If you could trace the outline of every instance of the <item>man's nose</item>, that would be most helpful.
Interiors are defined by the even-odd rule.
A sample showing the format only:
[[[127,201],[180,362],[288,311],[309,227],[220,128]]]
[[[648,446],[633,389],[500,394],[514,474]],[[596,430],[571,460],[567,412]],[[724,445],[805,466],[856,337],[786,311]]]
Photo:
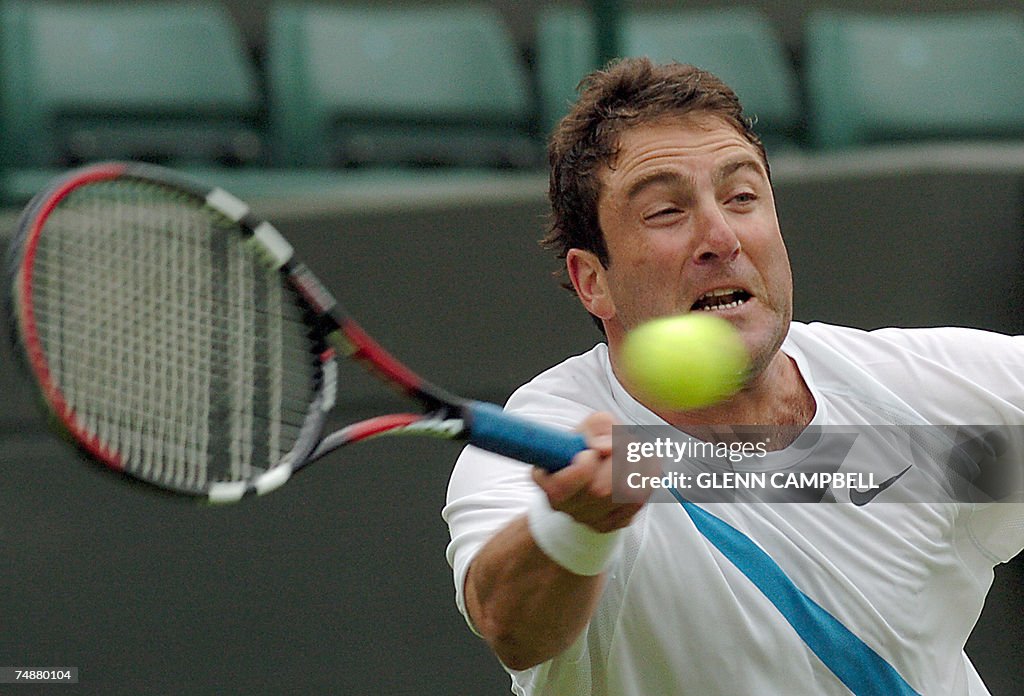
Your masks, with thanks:
[[[724,211],[716,205],[704,208],[699,221],[700,237],[698,244],[694,251],[693,260],[697,263],[710,263],[731,261],[737,257],[741,249],[741,244]]]

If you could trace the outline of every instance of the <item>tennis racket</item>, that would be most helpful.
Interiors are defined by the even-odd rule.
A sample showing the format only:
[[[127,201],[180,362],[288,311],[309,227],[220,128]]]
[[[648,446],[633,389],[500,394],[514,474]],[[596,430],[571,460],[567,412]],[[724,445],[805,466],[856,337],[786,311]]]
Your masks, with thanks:
[[[71,171],[35,196],[22,213],[8,256],[9,319],[15,344],[55,426],[92,459],[115,471],[169,491],[223,504],[277,489],[301,468],[341,446],[383,435],[422,435],[460,440],[555,472],[586,446],[580,434],[563,432],[505,414],[499,406],[455,396],[424,380],[385,350],[353,320],[271,224],[253,215],[248,205],[220,188],[208,188],[166,168],[132,163],[104,163]],[[326,418],[346,393],[338,368],[340,358],[352,359],[419,405],[414,412],[378,415],[324,435]]]

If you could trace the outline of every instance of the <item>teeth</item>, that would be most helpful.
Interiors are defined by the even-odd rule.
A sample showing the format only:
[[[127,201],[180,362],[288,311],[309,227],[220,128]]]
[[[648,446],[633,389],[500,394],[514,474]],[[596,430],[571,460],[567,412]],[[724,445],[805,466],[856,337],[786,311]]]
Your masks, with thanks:
[[[740,306],[750,298],[749,294],[744,290],[737,288],[723,288],[710,291],[702,295],[698,301],[694,303],[695,309],[699,309],[705,311],[722,311],[732,309]],[[725,302],[719,302],[719,300],[726,299],[730,299],[731,296],[731,301]]]
[[[718,297],[731,294],[738,292],[741,292],[741,290],[737,288],[726,288],[724,289],[720,289],[714,290],[704,294],[700,299]]]
[[[738,307],[743,303],[737,300],[730,303],[722,305],[708,305],[703,307],[702,310],[708,312],[715,311],[726,310]]]

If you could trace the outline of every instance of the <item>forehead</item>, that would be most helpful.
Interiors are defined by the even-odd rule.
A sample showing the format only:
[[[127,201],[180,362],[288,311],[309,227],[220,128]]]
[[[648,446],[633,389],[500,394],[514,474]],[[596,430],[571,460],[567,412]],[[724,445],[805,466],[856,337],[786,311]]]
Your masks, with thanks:
[[[620,183],[655,167],[684,165],[689,167],[712,166],[724,160],[747,156],[762,164],[762,159],[759,150],[743,136],[735,126],[716,116],[703,114],[667,118],[644,124],[639,124],[623,131],[618,135],[616,152],[601,174],[605,184]]]

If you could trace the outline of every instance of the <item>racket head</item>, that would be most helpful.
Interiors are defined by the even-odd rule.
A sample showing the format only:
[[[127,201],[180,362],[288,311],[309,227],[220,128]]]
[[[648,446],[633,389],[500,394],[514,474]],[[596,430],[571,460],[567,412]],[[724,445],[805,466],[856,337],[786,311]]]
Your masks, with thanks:
[[[317,298],[291,281],[290,246],[268,223],[253,217],[245,204],[219,188],[207,188],[161,167],[113,162],[73,170],[40,192],[23,210],[7,257],[8,316],[12,340],[55,426],[87,456],[110,469],[169,491],[225,502],[278,487],[306,460],[319,440],[337,389],[336,355],[325,338],[333,328]]]

